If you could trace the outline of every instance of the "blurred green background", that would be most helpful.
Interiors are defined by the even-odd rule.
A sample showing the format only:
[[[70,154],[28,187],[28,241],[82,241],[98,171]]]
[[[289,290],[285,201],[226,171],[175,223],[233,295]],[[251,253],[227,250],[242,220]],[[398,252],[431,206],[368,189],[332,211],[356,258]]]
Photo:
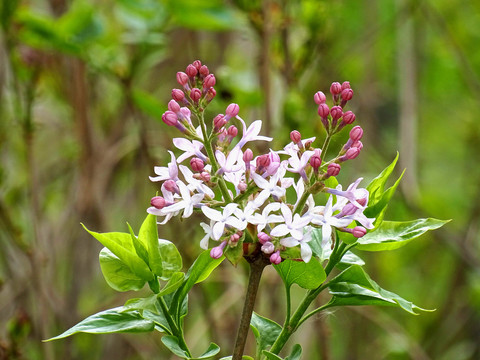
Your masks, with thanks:
[[[80,222],[97,231],[126,231],[126,220],[137,229],[158,186],[148,181],[155,165],[166,165],[172,138],[180,134],[160,121],[175,84],[175,73],[198,58],[217,76],[217,96],[209,108],[212,117],[232,101],[240,104],[240,115],[248,122],[264,119],[262,134],[274,136],[272,149],[283,147],[291,129],[298,129],[304,137],[324,135],[312,96],[318,89],[327,93],[331,82],[349,80],[356,95],[348,105],[365,131],[363,154],[343,169],[338,180],[347,185],[360,175],[369,181],[401,152],[397,173],[406,168],[401,191],[397,193],[386,217],[393,220],[408,220],[423,216],[454,220],[450,224],[395,252],[359,254],[367,260],[367,271],[383,287],[436,312],[412,316],[395,308],[345,307],[310,320],[294,339],[304,347],[304,359],[374,359],[463,360],[480,358],[480,259],[479,255],[480,183],[480,126],[478,117],[480,94],[480,2],[453,0],[339,0],[335,1],[243,0],[31,0],[2,0],[0,14],[0,359],[173,359],[162,346],[159,334],[135,335],[77,335],[65,341],[41,343],[91,314],[121,304],[134,294],[117,294],[104,282],[98,263],[99,245],[81,229]],[[209,281],[192,290],[186,338],[193,349],[202,350],[211,339],[222,347],[221,355],[228,355],[233,343],[246,280],[246,267],[232,268],[226,261]],[[173,220],[159,229],[162,237],[174,241],[182,251],[187,267],[200,252],[201,229],[194,227],[203,217],[195,216],[185,221]],[[260,314],[282,321],[284,309],[283,290],[279,277],[269,268],[262,282],[256,309]],[[248,353],[253,353],[253,338],[249,338]]]

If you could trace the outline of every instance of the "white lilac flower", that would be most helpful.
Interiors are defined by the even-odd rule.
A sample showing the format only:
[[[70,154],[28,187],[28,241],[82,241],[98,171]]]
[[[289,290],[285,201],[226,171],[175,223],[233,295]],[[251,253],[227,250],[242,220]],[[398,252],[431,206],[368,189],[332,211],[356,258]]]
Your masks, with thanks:
[[[291,154],[293,150],[294,151],[297,152],[300,150],[298,146],[298,145],[293,142],[291,142],[285,146],[283,151],[276,151],[280,154]],[[313,143],[311,142],[315,141],[316,137],[313,137],[309,138],[301,140],[302,146],[304,148],[306,143]]]
[[[188,185],[187,186],[190,190],[195,191],[199,193],[203,193],[213,199],[215,195],[211,188],[207,186],[203,183],[203,181],[196,179],[193,176],[193,172],[187,167],[183,165],[179,165],[179,168],[183,175]],[[206,168],[208,172],[208,168],[206,167]],[[206,165],[209,166],[211,165]]]
[[[224,173],[234,172],[238,171],[243,168],[241,164],[237,164],[239,156],[241,156],[241,150],[235,147],[228,155],[227,158],[222,151],[218,150],[214,153],[220,168],[217,173],[220,175]]]
[[[163,221],[158,223],[161,225],[165,224],[174,216],[178,215],[179,211],[173,212],[167,212],[163,211],[170,205],[167,206],[161,209],[156,208],[152,206],[147,209],[147,212],[153,215],[158,216],[163,216],[165,217]],[[161,191],[162,189],[162,194],[164,199],[167,204],[173,204],[175,200],[174,194],[170,192],[165,189],[164,184],[162,184]]]
[[[262,206],[267,199],[272,196],[274,200],[277,200],[285,195],[286,191],[286,187],[290,186],[292,183],[288,181],[285,182],[285,186],[281,183],[282,187],[278,185],[278,182],[284,179],[284,176],[286,171],[285,167],[281,166],[273,176],[271,176],[269,180],[263,178],[262,176],[252,172],[251,175],[252,178],[258,187],[262,190],[257,196],[254,200],[256,207]]]
[[[177,148],[185,152],[177,158],[177,162],[180,163],[186,159],[190,157],[195,156],[199,158],[204,162],[208,159],[202,152],[203,145],[200,141],[194,140],[190,141],[184,138],[174,138],[173,143]]]
[[[295,152],[291,152],[291,156],[288,160],[288,162],[291,167],[287,168],[290,172],[296,173],[300,174],[302,178],[304,181],[308,181],[308,179],[305,170],[310,158],[316,152],[312,151],[306,151],[302,154],[300,159],[298,158],[298,154]]]
[[[348,186],[347,190],[342,191],[342,186],[340,185],[337,186],[335,190],[330,188],[326,190],[328,193],[343,197],[347,199],[358,208],[364,208],[358,201],[358,200],[366,198],[368,200],[369,193],[365,188],[361,188],[357,189],[358,185],[364,179],[359,177],[356,181]]]
[[[182,217],[186,218],[192,215],[194,207],[200,205],[204,197],[203,193],[199,194],[191,195],[190,189],[182,182],[178,180],[177,184],[180,190],[181,196],[181,200],[176,202],[175,204],[169,206],[162,209],[165,213],[177,212],[177,211],[183,210],[183,215]]]
[[[273,139],[272,138],[264,136],[259,136],[260,130],[261,130],[262,122],[261,120],[257,120],[255,121],[247,128],[245,123],[244,120],[237,116],[237,117],[241,122],[243,126],[243,131],[242,138],[236,145],[240,150],[247,142],[260,140],[261,141],[270,141]]]
[[[280,209],[283,217],[284,223],[276,226],[270,233],[271,236],[280,237],[290,234],[294,239],[301,240],[303,237],[303,228],[310,223],[311,217],[309,213],[302,216],[298,214],[293,215],[291,210],[286,204],[282,203]]]
[[[210,238],[213,238],[213,228],[214,222],[212,221],[210,221],[210,225],[204,224],[206,223],[201,222],[200,225],[203,229],[205,232],[205,236],[201,239],[200,243],[200,247],[203,249],[207,250],[208,249],[209,241]]]
[[[237,208],[238,208],[238,204],[234,203],[230,203],[224,207],[223,212],[211,208],[207,206],[203,206],[201,209],[207,218],[211,220],[215,221],[212,231],[213,239],[219,240],[223,233],[226,225],[232,226],[237,229],[241,229],[244,224],[234,214]]]
[[[171,161],[168,165],[168,167],[163,167],[155,166],[154,168],[154,172],[159,176],[153,177],[149,177],[152,182],[162,181],[171,179],[175,181],[179,180],[178,177],[178,168],[174,153],[170,151],[169,152],[171,156]]]
[[[298,239],[291,237],[284,238],[280,240],[281,245],[288,247],[294,247],[300,244],[301,256],[304,262],[308,263],[312,256],[312,251],[310,247],[307,243],[312,240],[312,236],[313,228],[309,226],[304,233],[302,238]]]
[[[333,215],[333,208],[332,206],[333,198],[334,197],[330,196],[325,206],[326,207],[316,207],[309,213],[311,216],[311,223],[317,225],[322,226],[322,244],[324,245],[331,241],[332,227],[341,228],[347,227],[352,221],[352,219],[345,218],[338,218]]]
[[[265,228],[267,224],[272,223],[276,223],[283,222],[283,217],[279,215],[273,214],[269,214],[273,211],[278,211],[280,208],[280,203],[275,202],[271,203],[264,207],[261,214],[259,213],[254,213],[257,208],[254,201],[250,201],[245,208],[243,217],[246,222],[257,226],[257,231],[260,232]]]

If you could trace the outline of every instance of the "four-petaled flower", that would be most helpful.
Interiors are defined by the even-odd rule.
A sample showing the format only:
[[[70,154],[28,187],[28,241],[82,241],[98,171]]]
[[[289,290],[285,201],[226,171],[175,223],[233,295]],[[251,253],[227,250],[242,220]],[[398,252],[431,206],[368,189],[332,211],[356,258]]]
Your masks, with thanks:
[[[213,239],[219,240],[223,234],[226,224],[236,229],[242,230],[245,229],[243,222],[239,219],[234,214],[238,207],[238,204],[234,203],[230,203],[224,207],[223,212],[211,208],[207,206],[203,206],[201,209],[205,216],[211,220],[215,221],[212,230]]]
[[[290,234],[294,239],[298,240],[302,240],[303,236],[303,228],[310,223],[311,217],[309,213],[308,213],[303,216],[296,214],[293,215],[291,210],[286,204],[282,203],[280,208],[284,221],[284,223],[278,225],[270,231],[270,235],[277,237],[281,237]]]

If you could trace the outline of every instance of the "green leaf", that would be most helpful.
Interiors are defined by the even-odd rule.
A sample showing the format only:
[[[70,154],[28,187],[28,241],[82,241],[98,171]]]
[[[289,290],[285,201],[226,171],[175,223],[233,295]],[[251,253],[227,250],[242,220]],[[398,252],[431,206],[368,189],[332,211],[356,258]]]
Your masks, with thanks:
[[[138,311],[144,319],[153,321],[156,325],[156,329],[161,332],[165,332],[169,334],[173,334],[172,333],[170,326],[158,303],[158,296],[159,295],[155,294],[145,298],[141,298],[131,299],[126,302],[121,312]]]
[[[154,277],[147,264],[137,255],[133,246],[131,236],[130,234],[113,232],[109,233],[97,233],[89,230],[82,224],[86,231],[90,233],[95,238],[103,245],[107,248],[132,270],[132,272],[144,280],[149,281],[153,279]]]
[[[134,232],[129,223],[127,223],[128,228],[131,236],[132,243],[137,254],[145,263],[149,264],[148,252],[146,247],[145,246],[137,237]]]
[[[255,337],[257,345],[257,354],[261,354],[263,350],[271,347],[281,332],[282,328],[279,324],[274,321],[267,318],[261,316],[253,312],[250,324],[250,326]]]
[[[352,252],[351,251],[347,251],[340,261],[340,262],[336,264],[336,267],[343,270],[347,268],[351,265],[357,265],[361,266],[365,265],[365,262],[358,256]]]
[[[168,282],[160,291],[158,295],[163,296],[172,293],[176,290],[182,285],[185,275],[183,272],[175,272],[171,277]]]
[[[161,340],[166,347],[174,354],[182,358],[186,359],[190,359],[190,358],[187,353],[180,345],[179,340],[176,336],[170,335],[166,335],[161,338]]]
[[[167,240],[162,239],[158,239],[157,243],[158,249],[160,253],[162,262],[161,264],[163,271],[161,277],[162,280],[169,280],[173,275],[181,270],[183,266],[182,258],[176,246],[171,242]]]
[[[330,292],[333,296],[330,302],[328,303],[329,307],[333,306],[360,305],[372,305],[397,306],[412,314],[416,314],[414,310],[430,311],[421,308],[406,300],[396,294],[383,289],[367,275],[361,266],[356,265],[352,265],[329,282],[329,288]]]
[[[206,359],[210,358],[214,356],[220,352],[220,347],[214,343],[210,343],[210,344],[206,351],[199,357],[194,358],[194,360],[199,360]]]
[[[418,219],[413,221],[403,222],[384,221],[379,227],[372,232],[367,233],[364,237],[358,239],[357,249],[369,251],[380,251],[393,250],[402,247],[417,237],[430,230],[433,230],[439,228],[451,220],[444,221],[431,218],[426,219]]]
[[[291,352],[290,355],[285,358],[285,360],[300,360],[301,358],[302,353],[302,349],[300,345],[299,344],[295,344],[293,347]]]
[[[302,261],[288,260],[283,261],[278,265],[274,265],[274,267],[282,278],[285,284],[288,289],[294,283],[305,289],[314,289],[321,285],[325,281],[326,277],[325,271],[319,262],[314,257],[307,263]]]
[[[85,319],[60,335],[49,339],[47,341],[55,340],[64,338],[80,332],[95,334],[120,333],[129,332],[133,333],[142,332],[152,332],[155,326],[153,321],[143,319],[138,312],[122,312],[123,306],[111,309],[100,312]]]
[[[283,360],[282,358],[277,355],[265,350],[263,351],[263,355],[265,355],[266,359],[269,360]]]
[[[382,196],[385,185],[393,170],[398,160],[399,155],[397,151],[397,155],[390,165],[385,168],[377,177],[370,182],[366,189],[369,191],[369,203],[374,204],[378,202]]]
[[[163,273],[162,258],[158,244],[158,231],[156,219],[156,215],[148,214],[141,226],[138,237],[138,239],[148,251],[148,263],[154,274],[155,274],[161,277]]]
[[[224,254],[227,259],[232,265],[236,266],[243,258],[244,253],[243,250],[243,241],[238,241],[236,245],[232,247],[233,246],[227,246],[227,247],[224,252]]]
[[[242,360],[256,360],[251,357],[246,355],[243,355],[242,358]],[[226,356],[228,357],[224,357],[219,360],[232,360],[232,356]]]
[[[99,257],[100,266],[104,277],[109,286],[113,288],[114,290],[122,292],[132,290],[137,291],[143,288],[146,281],[133,273],[131,269],[108,249],[104,247],[100,252]]]

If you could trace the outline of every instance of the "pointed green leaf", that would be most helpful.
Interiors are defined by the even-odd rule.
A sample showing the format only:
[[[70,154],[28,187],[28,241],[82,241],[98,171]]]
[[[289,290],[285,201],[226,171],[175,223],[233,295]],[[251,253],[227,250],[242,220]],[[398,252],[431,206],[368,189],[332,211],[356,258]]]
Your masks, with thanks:
[[[383,193],[384,188],[386,183],[392,172],[398,160],[399,155],[397,151],[397,155],[390,165],[383,170],[377,177],[370,182],[366,189],[369,191],[369,204],[376,204],[380,199]]]
[[[367,275],[361,266],[353,265],[345,270],[329,282],[329,291],[333,296],[328,306],[365,305],[397,306],[412,314],[416,315],[415,310],[430,311],[421,308],[406,300],[396,294],[383,289]]]
[[[169,324],[158,303],[158,296],[159,295],[155,294],[145,298],[141,298],[131,299],[126,302],[121,312],[138,311],[144,319],[153,321],[156,325],[156,329],[161,332],[165,332],[169,334],[172,334]]]
[[[255,337],[257,345],[257,354],[261,354],[263,350],[271,347],[281,332],[282,328],[279,324],[274,321],[259,315],[254,312],[251,319],[250,326]]]
[[[147,281],[153,280],[154,276],[147,265],[135,252],[135,251],[130,234],[113,232],[109,233],[97,233],[89,230],[82,224],[86,231],[88,232],[120,259],[124,263],[139,277]]]
[[[113,288],[114,290],[122,292],[132,290],[137,291],[143,288],[146,281],[133,273],[131,269],[108,249],[104,247],[100,252],[99,257],[100,266],[104,277],[109,286]]]
[[[277,355],[265,350],[263,351],[263,355],[265,355],[266,359],[269,360],[283,360],[282,358]]]
[[[145,246],[137,237],[134,232],[129,223],[127,221],[127,224],[135,251],[140,258],[147,264],[149,264],[149,260],[147,248]]]
[[[182,258],[176,246],[171,242],[167,240],[162,239],[158,239],[157,244],[158,248],[161,258],[161,266],[163,270],[161,277],[162,280],[169,280],[173,275],[181,270],[183,266]]]
[[[199,357],[197,357],[191,360],[199,360],[208,359],[214,356],[220,352],[220,347],[214,343],[210,343],[210,344],[206,351]]]
[[[238,241],[238,242],[235,247],[229,246],[225,249],[224,254],[227,259],[232,265],[236,266],[243,258],[244,253],[243,250],[243,241]]]
[[[357,249],[369,251],[380,251],[393,250],[401,247],[407,244],[412,240],[418,237],[427,231],[439,228],[451,220],[444,221],[431,218],[419,219],[412,221],[402,222],[384,221],[378,228],[373,231],[368,233],[363,237],[358,239]]]
[[[305,289],[314,289],[321,285],[325,281],[326,277],[325,271],[319,262],[314,257],[307,263],[301,261],[289,260],[285,260],[279,264],[274,266],[274,267],[282,278],[285,284],[288,288],[294,283]]]
[[[291,352],[290,355],[285,358],[285,360],[300,360],[301,358],[302,353],[302,349],[300,345],[299,344],[295,344],[293,347]]]
[[[79,332],[95,334],[120,333],[129,332],[152,332],[155,326],[153,321],[143,319],[138,312],[122,312],[123,306],[111,309],[100,312],[85,319],[60,335],[47,340],[48,341],[55,340],[67,337]]]
[[[138,237],[138,239],[144,246],[148,251],[148,256],[149,258],[148,263],[154,274],[159,276],[163,276],[162,257],[160,253],[160,249],[158,243],[158,231],[157,227],[156,216],[148,214],[141,226]]]
[[[168,282],[160,291],[158,295],[163,296],[171,293],[178,289],[182,284],[184,280],[185,274],[182,272],[175,272],[171,277]]]
[[[181,358],[186,359],[190,359],[190,358],[187,353],[180,345],[179,340],[176,336],[170,335],[166,335],[161,338],[161,340],[166,347],[174,354]]]

